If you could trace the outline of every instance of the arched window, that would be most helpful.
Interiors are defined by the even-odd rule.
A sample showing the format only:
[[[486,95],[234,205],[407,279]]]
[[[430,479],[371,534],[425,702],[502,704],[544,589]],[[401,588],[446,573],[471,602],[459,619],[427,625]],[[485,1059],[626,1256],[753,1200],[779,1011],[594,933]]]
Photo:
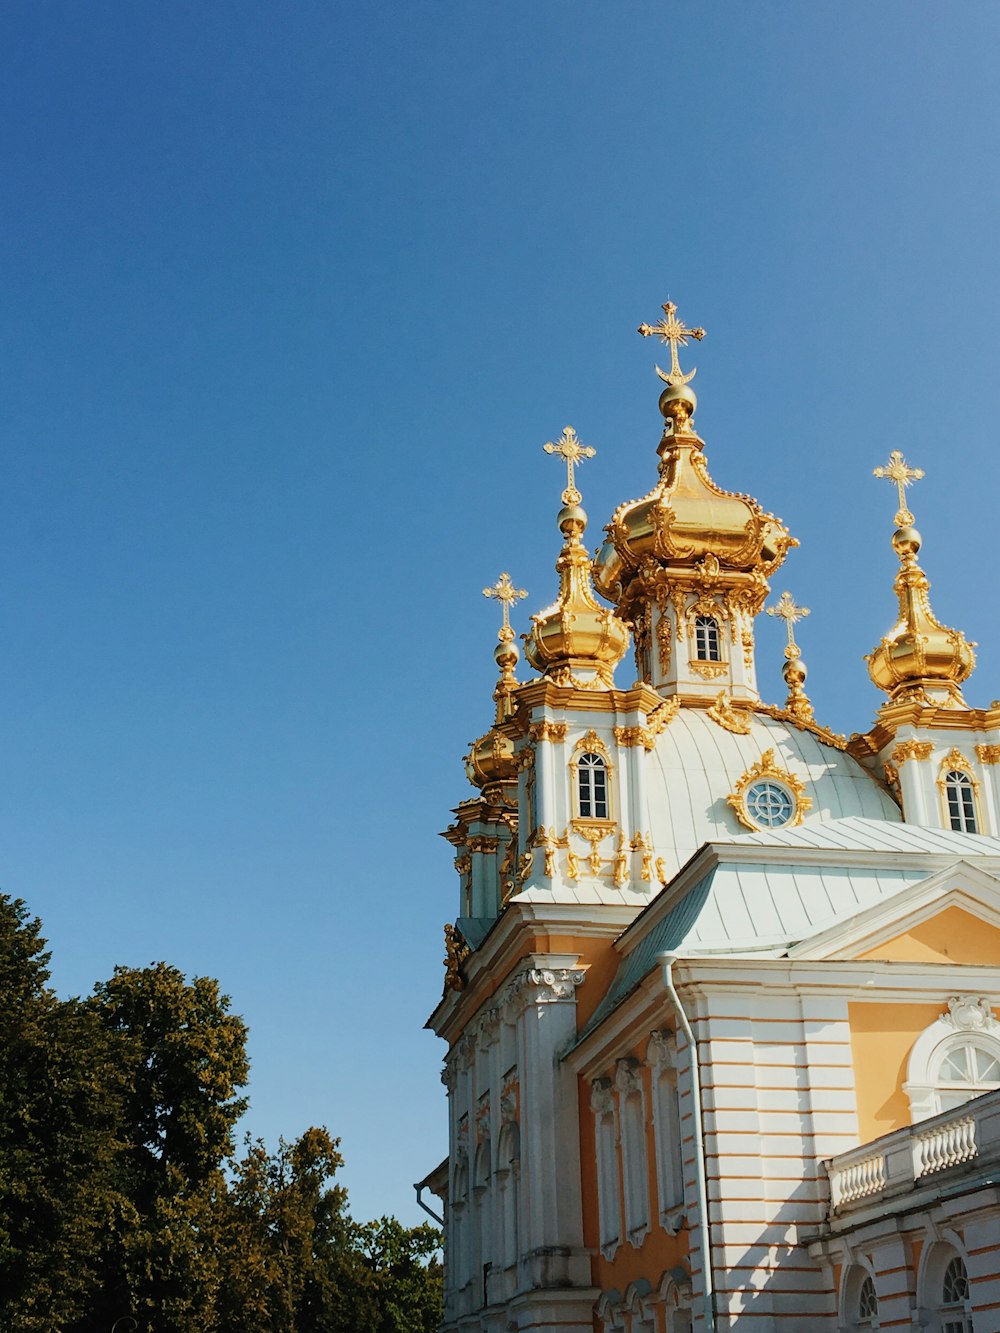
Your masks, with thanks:
[[[972,994],[952,996],[943,1015],[921,1033],[911,1050],[903,1089],[909,1098],[913,1123],[960,1106],[972,1098],[1000,1087],[1000,1024],[987,997]]]
[[[971,1314],[969,1281],[964,1261],[959,1255],[955,1255],[948,1263],[944,1270],[940,1302],[941,1326],[942,1333],[972,1333],[973,1329]]]
[[[971,1038],[947,1047],[936,1072],[936,1086],[939,1111],[951,1110],[984,1093],[1000,1088],[1000,1054],[994,1046]]]
[[[874,1282],[871,1275],[866,1275],[861,1284],[858,1295],[857,1306],[857,1328],[862,1329],[877,1329],[878,1303]]]
[[[721,643],[718,623],[716,619],[707,615],[698,615],[694,621],[696,659],[702,661],[717,662],[721,661]]]
[[[577,768],[577,786],[579,814],[580,818],[605,819],[609,818],[607,766],[602,756],[592,752],[585,752],[579,756],[576,762]]]
[[[944,776],[944,790],[951,830],[973,833],[979,832],[976,810],[975,783],[969,773],[959,769],[950,769]]]

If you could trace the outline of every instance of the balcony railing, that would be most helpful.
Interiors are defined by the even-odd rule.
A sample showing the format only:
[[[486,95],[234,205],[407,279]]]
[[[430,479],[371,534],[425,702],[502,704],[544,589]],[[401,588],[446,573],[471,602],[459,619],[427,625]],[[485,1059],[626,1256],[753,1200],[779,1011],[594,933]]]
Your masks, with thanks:
[[[955,1109],[889,1134],[836,1157],[827,1162],[830,1185],[832,1212],[839,1214],[879,1198],[906,1192],[939,1173],[980,1158],[994,1160],[1000,1157],[1000,1090],[980,1096]]]

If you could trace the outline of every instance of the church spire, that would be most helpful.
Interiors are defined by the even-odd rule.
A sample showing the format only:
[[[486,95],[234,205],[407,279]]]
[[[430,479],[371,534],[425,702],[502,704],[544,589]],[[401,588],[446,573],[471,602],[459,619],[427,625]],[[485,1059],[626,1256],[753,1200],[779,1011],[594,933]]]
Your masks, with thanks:
[[[912,698],[946,707],[966,708],[960,687],[973,670],[976,661],[972,646],[960,631],[943,626],[935,617],[929,602],[929,581],[916,560],[923,540],[913,524],[914,518],[906,503],[906,487],[924,476],[922,469],[909,467],[900,451],[891,452],[888,464],[873,470],[876,477],[889,480],[897,486],[899,503],[892,542],[901,565],[893,586],[899,601],[899,621],[866,659],[872,681],[894,700]]]

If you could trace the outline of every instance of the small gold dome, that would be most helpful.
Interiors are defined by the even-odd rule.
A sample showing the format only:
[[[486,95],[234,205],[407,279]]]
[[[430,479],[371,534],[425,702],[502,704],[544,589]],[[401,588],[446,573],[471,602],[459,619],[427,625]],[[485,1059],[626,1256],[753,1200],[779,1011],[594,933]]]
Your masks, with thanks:
[[[611,687],[614,668],[624,655],[628,642],[628,629],[612,611],[599,605],[594,595],[591,579],[591,559],[581,539],[587,525],[587,516],[571,483],[563,495],[565,503],[558,516],[559,528],[566,538],[555,567],[560,579],[559,596],[553,604],[533,617],[533,627],[525,639],[527,660],[534,668],[559,684],[571,684],[586,688]]]
[[[870,676],[875,685],[894,699],[904,694],[931,692],[931,696],[944,694],[944,702],[964,706],[960,686],[972,673],[976,662],[973,647],[960,631],[943,626],[934,615],[929,602],[929,581],[917,562],[921,541],[919,532],[909,524],[897,528],[893,535],[893,545],[902,565],[893,585],[899,601],[899,620],[866,659]]]
[[[517,782],[517,768],[515,763],[513,742],[501,732],[493,728],[473,743],[465,758],[466,770],[470,782],[485,792],[500,785]]]

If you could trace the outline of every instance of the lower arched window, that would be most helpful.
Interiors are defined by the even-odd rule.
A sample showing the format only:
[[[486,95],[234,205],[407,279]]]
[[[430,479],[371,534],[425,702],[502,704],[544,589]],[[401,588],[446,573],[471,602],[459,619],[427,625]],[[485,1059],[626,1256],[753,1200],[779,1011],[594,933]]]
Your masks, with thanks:
[[[964,1260],[956,1254],[948,1263],[944,1270],[940,1301],[941,1327],[942,1333],[973,1333],[969,1282]]]
[[[696,659],[702,661],[717,662],[721,660],[721,648],[719,628],[718,623],[714,617],[705,615],[699,615],[694,619]]]
[[[878,1327],[878,1301],[873,1279],[870,1275],[866,1275],[861,1284],[858,1295],[857,1306],[857,1328],[862,1329],[874,1329]]]
[[[975,785],[971,775],[959,769],[952,769],[945,774],[944,781],[945,796],[951,830],[973,833],[979,832],[976,812]]]

